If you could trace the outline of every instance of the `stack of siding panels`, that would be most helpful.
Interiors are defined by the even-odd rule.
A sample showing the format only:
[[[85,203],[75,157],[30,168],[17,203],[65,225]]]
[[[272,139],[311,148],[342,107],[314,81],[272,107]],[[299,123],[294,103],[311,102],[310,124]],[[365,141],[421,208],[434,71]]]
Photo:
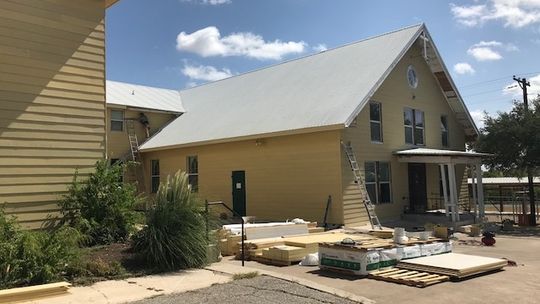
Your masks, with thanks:
[[[68,289],[71,285],[65,282],[61,282],[57,283],[54,283],[34,286],[0,290],[0,303],[10,303],[22,301],[27,301],[42,298],[60,295],[67,293]]]
[[[463,278],[474,275],[500,269],[507,266],[507,260],[501,259],[453,253],[448,253],[446,254],[429,256],[411,259],[400,262],[397,266],[402,269],[421,271],[450,276],[454,278]]]

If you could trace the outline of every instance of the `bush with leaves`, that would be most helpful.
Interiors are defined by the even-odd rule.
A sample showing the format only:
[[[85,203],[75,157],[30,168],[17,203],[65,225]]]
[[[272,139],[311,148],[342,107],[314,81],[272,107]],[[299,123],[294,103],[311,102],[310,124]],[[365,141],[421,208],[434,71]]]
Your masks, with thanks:
[[[170,270],[201,267],[206,263],[208,241],[206,233],[206,222],[205,213],[202,202],[190,191],[187,174],[179,171],[171,179],[170,175],[165,182],[160,184],[154,204],[147,213],[147,225],[133,237],[133,249],[150,265],[160,270]]]
[[[20,228],[13,218],[7,217],[0,208],[0,289],[23,286],[41,284],[62,280],[64,276],[69,275],[70,266],[78,263],[80,234],[74,229],[70,227],[64,227],[51,231],[27,231]]]
[[[111,165],[105,160],[97,162],[95,170],[84,182],[79,181],[77,172],[68,193],[60,203],[64,221],[81,232],[87,241],[86,245],[106,244],[125,241],[133,230],[136,214],[132,209],[137,200],[136,192],[134,186],[121,181],[124,170],[124,165],[117,164]]]

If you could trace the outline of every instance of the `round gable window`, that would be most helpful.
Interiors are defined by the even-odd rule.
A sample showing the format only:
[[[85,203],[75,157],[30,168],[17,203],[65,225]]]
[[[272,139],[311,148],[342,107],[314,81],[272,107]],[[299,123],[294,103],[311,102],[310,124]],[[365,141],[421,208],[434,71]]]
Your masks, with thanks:
[[[418,80],[416,71],[412,65],[409,65],[407,69],[407,76],[408,84],[411,88],[416,89],[418,85]]]

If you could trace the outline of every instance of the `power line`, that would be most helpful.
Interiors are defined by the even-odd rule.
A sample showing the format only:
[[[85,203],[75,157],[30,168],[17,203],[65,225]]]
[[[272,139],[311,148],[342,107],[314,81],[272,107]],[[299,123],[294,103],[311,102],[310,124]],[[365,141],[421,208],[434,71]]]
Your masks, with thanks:
[[[466,85],[460,86],[460,88],[464,88],[469,87],[476,86],[488,83],[496,82],[497,81],[508,80],[508,78],[515,76],[513,75],[509,75],[502,77],[488,80],[480,82],[468,84]],[[518,75],[527,76],[528,76],[536,74],[540,74],[540,70],[539,72],[521,73]]]

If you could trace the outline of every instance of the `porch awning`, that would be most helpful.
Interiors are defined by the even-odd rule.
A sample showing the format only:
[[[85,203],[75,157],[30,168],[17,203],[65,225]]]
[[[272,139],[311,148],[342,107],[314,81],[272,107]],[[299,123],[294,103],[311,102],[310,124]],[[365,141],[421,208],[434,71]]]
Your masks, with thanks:
[[[489,157],[491,154],[466,151],[434,149],[424,148],[412,148],[414,149],[399,150],[392,153],[398,157],[398,161],[403,162],[426,163],[449,164],[480,164],[482,157]]]

